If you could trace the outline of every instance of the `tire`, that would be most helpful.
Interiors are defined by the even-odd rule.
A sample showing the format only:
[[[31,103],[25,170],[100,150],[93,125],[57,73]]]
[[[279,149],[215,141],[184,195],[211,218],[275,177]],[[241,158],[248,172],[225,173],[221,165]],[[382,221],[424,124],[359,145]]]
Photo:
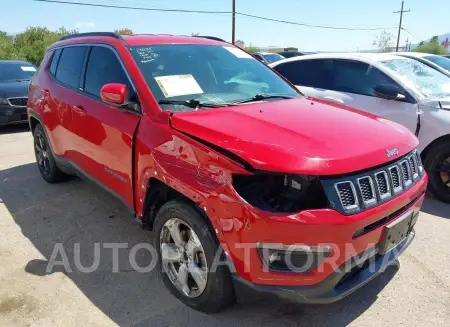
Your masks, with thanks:
[[[173,295],[186,305],[197,310],[207,313],[215,313],[225,308],[234,302],[234,291],[228,266],[218,265],[214,272],[207,268],[211,267],[219,246],[218,242],[209,225],[197,210],[191,204],[176,200],[172,200],[163,205],[158,212],[155,219],[154,232],[154,245],[158,255],[158,267],[165,285]],[[164,268],[161,252],[161,244],[164,239],[163,237],[168,231],[166,224],[173,220],[180,221],[189,226],[195,233],[199,240],[204,251],[204,259],[207,265],[206,274],[207,278],[205,287],[201,294],[196,297],[191,297],[182,292],[172,281],[166,268]]]
[[[59,182],[63,180],[67,177],[57,166],[55,161],[48,141],[41,125],[39,123],[35,128],[33,133],[34,139],[34,148],[36,160],[38,167],[40,173],[43,179],[49,183],[55,183]]]
[[[432,195],[443,202],[450,203],[450,184],[447,186],[446,184],[450,182],[450,180],[446,181],[441,173],[435,171],[442,163],[447,160],[447,163],[450,159],[450,141],[444,141],[433,146],[428,152],[426,158],[424,158],[424,166],[429,176],[429,183],[428,188]],[[450,178],[450,173],[447,173],[447,179]],[[450,162],[447,164],[450,165]]]

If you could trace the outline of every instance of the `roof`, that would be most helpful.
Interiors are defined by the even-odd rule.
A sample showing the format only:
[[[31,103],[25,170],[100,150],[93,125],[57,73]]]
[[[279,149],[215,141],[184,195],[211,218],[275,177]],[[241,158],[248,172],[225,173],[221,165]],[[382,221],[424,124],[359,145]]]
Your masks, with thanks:
[[[299,56],[290,58],[278,61],[269,66],[274,67],[280,64],[288,62],[304,60],[313,59],[367,59],[364,61],[383,61],[387,60],[400,59],[401,57],[392,54],[386,53],[363,53],[357,52],[359,53],[321,53]]]
[[[175,43],[176,44],[205,44],[218,45],[229,44],[227,43],[207,38],[186,36],[171,35],[167,34],[166,35],[144,34],[135,34],[133,35],[122,35],[122,37],[128,45],[138,45]]]
[[[11,63],[15,64],[19,64],[34,65],[30,63],[25,61],[15,60],[0,60],[0,64],[6,64]]]
[[[94,32],[92,33],[82,33],[71,35],[64,37],[57,42],[58,44],[63,43],[68,43],[72,44],[77,43],[86,43],[103,41],[108,40],[112,42],[122,42],[132,46],[156,44],[200,44],[223,45],[230,45],[229,43],[207,37],[183,36],[164,34],[142,34],[120,35],[110,32]]]
[[[433,54],[426,53],[414,52],[397,52],[392,54],[398,54],[398,55],[411,57],[422,58],[428,56],[436,56]]]

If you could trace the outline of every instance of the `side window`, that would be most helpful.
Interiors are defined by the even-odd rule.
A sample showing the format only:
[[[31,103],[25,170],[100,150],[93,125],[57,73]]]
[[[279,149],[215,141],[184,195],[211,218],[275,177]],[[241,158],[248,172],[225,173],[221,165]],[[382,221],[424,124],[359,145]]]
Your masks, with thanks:
[[[71,87],[79,89],[80,85],[80,81],[87,48],[83,46],[75,46],[63,48],[60,57],[59,63],[58,63],[55,76],[57,80]]]
[[[317,59],[313,60],[302,60],[285,63],[275,67],[275,70],[288,79],[292,84],[324,89],[330,89],[332,80],[331,71],[332,60],[323,59]]]
[[[333,64],[334,72],[334,84],[332,88],[333,90],[343,92],[369,96],[375,96],[373,89],[376,85],[383,84],[393,84],[397,85],[394,81],[377,68],[365,63],[356,61],[344,60],[334,60]]]
[[[53,54],[49,69],[51,74],[54,75],[55,75],[57,67],[62,50],[60,49],[56,49]]]
[[[100,96],[100,90],[105,84],[112,83],[119,83],[127,85],[129,92],[132,90],[128,79],[116,55],[111,49],[105,47],[95,46],[91,50],[89,57],[85,79],[84,91],[99,98]]]

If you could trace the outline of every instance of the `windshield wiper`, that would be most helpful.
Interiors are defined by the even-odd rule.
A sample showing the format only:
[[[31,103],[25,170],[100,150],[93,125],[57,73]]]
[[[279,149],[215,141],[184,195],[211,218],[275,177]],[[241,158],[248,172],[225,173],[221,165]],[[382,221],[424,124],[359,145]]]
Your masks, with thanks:
[[[295,96],[291,96],[279,94],[256,94],[256,95],[250,98],[238,101],[233,103],[234,104],[249,103],[247,102],[259,101],[267,99],[277,98],[282,99],[291,99],[295,98]]]
[[[228,106],[233,104],[223,103],[205,103],[198,100],[192,99],[190,100],[183,101],[179,100],[159,100],[158,103],[161,104],[166,104],[181,105],[196,109],[199,108],[218,108]]]

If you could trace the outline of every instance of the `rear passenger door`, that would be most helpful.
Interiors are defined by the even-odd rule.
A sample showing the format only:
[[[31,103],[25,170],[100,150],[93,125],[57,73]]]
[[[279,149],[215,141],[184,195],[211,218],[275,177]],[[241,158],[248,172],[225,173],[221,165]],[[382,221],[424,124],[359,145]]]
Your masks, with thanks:
[[[133,137],[141,116],[141,112],[123,108],[118,108],[103,102],[100,97],[100,90],[107,83],[121,83],[127,86],[130,99],[138,101],[132,83],[127,74],[119,56],[113,47],[97,45],[89,48],[81,90],[82,96],[77,103],[77,109],[73,113],[74,132],[78,138],[75,146],[79,151],[79,156],[76,160],[76,164],[85,173],[90,176],[122,199],[130,208],[134,207],[132,193]]]
[[[53,54],[49,67],[50,78],[46,86],[41,91],[43,95],[43,114],[46,126],[50,129],[49,134],[54,151],[59,156],[73,161],[78,157],[77,153],[78,149],[74,145],[78,139],[74,133],[73,120],[73,108],[78,104],[80,97],[81,77],[88,48],[87,46],[71,46],[56,49]]]

